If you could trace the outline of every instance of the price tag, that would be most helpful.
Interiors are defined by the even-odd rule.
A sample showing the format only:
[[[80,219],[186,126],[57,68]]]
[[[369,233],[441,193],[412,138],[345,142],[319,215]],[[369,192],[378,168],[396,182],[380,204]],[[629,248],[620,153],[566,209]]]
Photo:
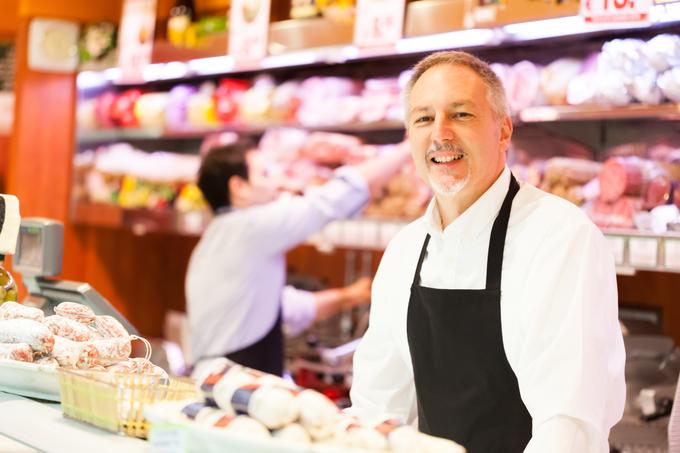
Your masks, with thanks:
[[[267,52],[270,10],[271,0],[232,0],[229,16],[229,55],[233,56],[236,65],[245,65],[254,63],[266,56]]]
[[[125,0],[122,11],[119,39],[119,51],[118,64],[121,70],[121,80],[128,82],[143,82],[143,70],[151,61],[156,14],[156,0]]]
[[[625,238],[618,236],[607,236],[607,239],[611,247],[614,256],[616,266],[624,265]]]
[[[404,0],[358,0],[354,34],[354,42],[357,47],[368,47],[389,46],[395,44],[402,36],[405,2]]]
[[[598,23],[607,22],[639,22],[648,20],[651,0],[581,0],[580,15],[584,18],[586,22]]]
[[[680,270],[680,240],[676,239],[670,239],[666,238],[664,246],[665,258],[665,267],[671,269],[676,270]]]
[[[149,453],[185,453],[188,451],[187,446],[187,431],[185,428],[171,425],[154,425],[149,434]]]
[[[657,259],[657,253],[658,249],[657,240],[652,238],[635,238],[631,237],[629,240],[629,262],[631,266],[648,267],[656,267],[658,262]]]

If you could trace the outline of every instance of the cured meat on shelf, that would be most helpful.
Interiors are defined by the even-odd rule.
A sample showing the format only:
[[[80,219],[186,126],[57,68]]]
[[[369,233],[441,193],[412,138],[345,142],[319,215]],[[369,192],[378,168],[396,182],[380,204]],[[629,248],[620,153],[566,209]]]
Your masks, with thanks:
[[[567,104],[567,94],[570,81],[580,73],[583,65],[582,60],[571,58],[562,58],[552,62],[540,71],[540,90],[547,103],[551,105],[562,105]]]
[[[506,92],[512,112],[518,112],[536,103],[539,99],[540,75],[538,67],[529,61],[524,60],[513,65],[507,81]]]
[[[25,362],[33,362],[33,350],[28,344],[24,343],[13,343],[15,344],[0,343],[0,359],[7,359],[20,361]]]
[[[600,187],[600,199],[605,202],[611,203],[616,201],[625,195],[632,196],[640,196],[645,184],[645,162],[641,159],[634,157],[615,157],[606,160],[599,175]]]
[[[117,362],[123,361],[129,358],[132,351],[131,342],[129,337],[125,338],[113,338],[94,340],[87,343],[96,350],[96,356],[94,362],[96,364],[105,366],[113,364]]]
[[[601,199],[595,199],[587,211],[594,223],[600,227],[605,228],[620,228],[629,229],[635,227],[635,213],[641,209],[641,199],[622,197],[612,202],[607,202]]]
[[[0,343],[26,343],[37,353],[45,354],[49,353],[53,350],[55,343],[54,335],[50,331],[47,326],[39,322],[28,319],[10,319],[0,321]]]
[[[26,306],[13,301],[9,301],[0,305],[0,320],[15,319],[20,318],[33,320],[39,322],[43,322],[44,318],[44,314],[42,310],[38,308]]]

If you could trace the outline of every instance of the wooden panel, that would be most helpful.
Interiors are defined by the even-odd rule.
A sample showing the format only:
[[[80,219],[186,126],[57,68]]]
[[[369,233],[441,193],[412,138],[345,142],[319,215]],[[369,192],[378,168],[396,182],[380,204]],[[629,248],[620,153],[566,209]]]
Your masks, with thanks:
[[[120,18],[122,1],[118,0],[95,1],[89,0],[19,0],[19,16],[24,17],[46,17],[57,18],[83,22],[91,22],[105,20],[118,23]]]
[[[667,335],[672,336],[676,343],[680,345],[680,306],[677,295],[680,294],[680,278],[678,274],[651,272],[639,272],[634,276],[630,277],[622,276],[618,277],[619,300],[622,305],[656,308],[661,309],[662,315],[662,332]]]
[[[19,0],[2,0],[1,4],[2,8],[2,14],[0,14],[0,37],[12,37],[16,35],[17,29],[18,6]]]

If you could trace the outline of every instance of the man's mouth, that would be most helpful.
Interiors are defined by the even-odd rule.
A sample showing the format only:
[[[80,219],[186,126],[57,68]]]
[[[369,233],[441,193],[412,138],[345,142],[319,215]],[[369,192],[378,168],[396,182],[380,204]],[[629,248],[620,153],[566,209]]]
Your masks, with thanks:
[[[451,155],[435,156],[431,158],[430,157],[431,162],[438,164],[448,163],[462,159],[465,156],[461,153],[459,154]]]

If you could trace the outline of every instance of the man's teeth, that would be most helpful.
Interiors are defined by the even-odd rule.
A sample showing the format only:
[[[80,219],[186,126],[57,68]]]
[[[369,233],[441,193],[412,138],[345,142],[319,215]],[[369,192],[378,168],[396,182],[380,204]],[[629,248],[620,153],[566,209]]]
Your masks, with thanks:
[[[456,155],[458,156],[445,156],[435,157],[431,159],[436,163],[447,163],[452,161],[461,159],[464,156],[460,155]]]

